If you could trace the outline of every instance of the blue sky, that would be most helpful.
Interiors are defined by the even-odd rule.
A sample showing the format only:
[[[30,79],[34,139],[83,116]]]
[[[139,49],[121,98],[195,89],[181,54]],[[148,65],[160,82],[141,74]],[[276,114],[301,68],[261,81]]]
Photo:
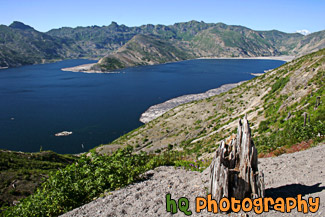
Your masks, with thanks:
[[[325,0],[223,0],[133,0],[92,0],[90,1],[80,0],[0,0],[0,24],[9,25],[13,20],[21,21],[31,26],[40,31],[47,31],[53,28],[58,28],[64,26],[74,27],[78,26],[105,25],[109,25],[112,21],[129,26],[138,26],[144,24],[173,24],[176,22],[181,22],[195,20],[214,23],[221,22],[232,25],[242,25],[257,30],[268,30],[275,29],[286,32],[294,32],[297,30],[306,29],[312,32],[323,30],[325,29]]]

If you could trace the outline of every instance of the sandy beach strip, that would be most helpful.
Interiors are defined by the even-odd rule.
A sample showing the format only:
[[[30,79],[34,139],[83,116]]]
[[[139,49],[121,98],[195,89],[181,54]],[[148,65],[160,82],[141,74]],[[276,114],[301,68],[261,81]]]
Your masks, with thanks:
[[[60,70],[65,71],[80,72],[89,72],[92,66],[96,64],[94,63],[90,63],[92,64],[85,64],[73,67],[63,68]]]

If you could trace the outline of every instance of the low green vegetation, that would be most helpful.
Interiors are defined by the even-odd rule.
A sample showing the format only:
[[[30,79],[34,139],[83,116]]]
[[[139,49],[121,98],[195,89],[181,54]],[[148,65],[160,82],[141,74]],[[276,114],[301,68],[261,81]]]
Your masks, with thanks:
[[[3,150],[0,150],[0,210],[7,206],[12,205],[14,201],[17,201],[33,193],[37,187],[41,184],[51,171],[55,171],[60,168],[64,168],[68,165],[77,160],[77,157],[70,155],[63,155],[57,154],[51,151],[44,151],[37,153],[26,153]]]
[[[83,155],[78,160],[64,168],[58,170],[51,173],[44,183],[37,190],[34,194],[21,201],[17,206],[11,207],[1,214],[7,216],[57,216],[93,200],[95,198],[102,196],[106,192],[120,188],[141,179],[141,174],[156,167],[166,165],[174,165],[197,171],[202,171],[208,164],[207,162],[197,161],[183,160],[184,154],[180,152],[168,151],[158,155],[149,154],[142,152],[134,155],[132,146],[127,147],[116,151],[110,156],[104,156],[92,152],[91,156]]]
[[[175,166],[178,167],[188,170],[194,171],[198,171],[201,172],[206,169],[206,168],[210,166],[211,162],[211,160],[206,160],[203,159],[199,160],[180,160],[175,161]]]
[[[291,70],[302,70],[303,67],[306,72],[316,70],[316,68],[325,63],[325,59],[324,55],[325,51],[324,49],[317,52],[302,57],[295,61],[298,62],[290,66],[286,76],[275,79],[276,81],[272,86],[271,90],[264,98],[264,115],[266,119],[259,124],[259,128],[255,129],[258,133],[255,139],[257,147],[260,152],[267,153],[275,150],[281,147],[286,147],[288,148],[295,144],[305,141],[312,140],[316,143],[324,140],[325,124],[325,90],[324,86],[325,80],[325,70],[320,68],[317,72],[304,86],[300,85],[296,85],[293,92],[287,92],[286,94],[280,94],[280,92],[288,82],[290,79]],[[295,100],[296,92],[301,91],[310,87],[314,91],[310,91],[294,103],[287,106],[288,102]],[[321,57],[319,60],[310,65],[312,59],[320,55]],[[304,113],[306,113],[306,119],[305,121]],[[280,73],[284,71],[286,70],[280,70]],[[287,94],[293,94],[290,96]]]
[[[259,134],[255,139],[255,143],[259,151],[265,153],[269,152],[281,147],[289,147],[295,144],[312,139],[316,143],[324,140],[325,124],[325,103],[325,89],[323,84],[317,84],[320,85],[318,90],[311,95],[308,95],[302,98],[300,102],[287,107],[286,111],[278,112],[278,105],[275,110],[271,107],[264,111],[267,115],[267,119],[261,122],[257,130]],[[321,102],[316,108],[316,100],[319,96]],[[269,103],[272,104],[281,104],[279,103],[274,103],[278,100],[281,100],[281,97]],[[316,86],[319,79],[314,79]],[[304,119],[304,113],[306,113],[306,122]],[[319,75],[323,76],[321,71],[317,76]],[[288,119],[288,113],[291,113]],[[272,113],[268,111],[272,109]],[[303,109],[296,109],[301,107]]]
[[[114,70],[122,68],[126,67],[125,66],[125,64],[124,64],[116,58],[110,57],[107,57],[103,58],[101,63],[97,64],[96,63],[93,67],[92,65],[92,70],[96,70],[105,71]]]
[[[289,80],[289,78],[288,77],[280,78],[278,78],[277,76],[276,81],[272,86],[272,90],[271,88],[270,94],[271,94],[284,87]]]

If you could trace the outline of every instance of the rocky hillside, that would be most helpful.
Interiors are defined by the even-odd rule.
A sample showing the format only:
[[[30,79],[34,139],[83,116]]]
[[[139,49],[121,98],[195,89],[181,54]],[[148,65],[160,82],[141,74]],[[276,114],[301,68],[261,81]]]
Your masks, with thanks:
[[[103,55],[111,53],[124,45],[136,35],[141,34],[149,34],[154,35],[164,40],[174,39],[180,41],[187,41],[193,38],[198,32],[208,28],[216,24],[208,24],[203,22],[191,21],[190,22],[178,23],[169,26],[148,24],[137,27],[130,27],[123,25],[119,25],[115,22],[113,22],[109,25],[100,27],[99,26],[83,27],[72,28],[66,27],[51,30],[46,34],[62,38],[72,39],[85,50]]]
[[[177,23],[171,26],[155,25],[157,26],[149,25],[127,28],[122,25],[120,26],[115,23],[110,24],[110,29],[114,28],[117,32],[109,33],[115,35],[120,39],[119,44],[124,46],[116,51],[114,54],[110,54],[101,60],[95,68],[90,69],[90,71],[106,71],[133,66],[162,63],[173,61],[177,61],[181,58],[171,56],[166,58],[165,53],[161,53],[158,61],[147,61],[153,59],[157,56],[157,52],[150,49],[141,49],[141,46],[134,46],[134,43],[140,38],[134,37],[129,41],[127,39],[133,35],[137,36],[140,34],[150,35],[155,37],[161,41],[161,44],[152,43],[152,40],[146,40],[148,44],[160,49],[162,44],[166,44],[168,50],[173,50],[183,48],[182,56],[186,59],[197,57],[245,57],[268,56],[291,55],[298,56],[312,52],[325,47],[324,35],[325,31],[318,32],[307,36],[296,33],[290,34],[274,30],[270,31],[257,31],[241,26],[226,25],[222,23],[212,24],[208,24],[203,22],[191,21],[184,23]],[[119,45],[115,43],[109,50],[113,52],[113,47],[118,49]],[[61,31],[56,30],[56,36]],[[140,50],[143,54],[139,55]],[[102,30],[98,29],[98,33]],[[74,37],[74,34],[69,35]],[[135,56],[134,52],[138,53]],[[121,49],[123,54],[121,56]]]
[[[68,58],[77,58],[82,57],[83,53],[82,49],[78,48],[72,40],[64,39],[56,37],[43,33],[37,31],[31,27],[22,23],[18,22],[13,22],[10,26],[0,25],[0,67],[11,67],[32,64],[40,63],[57,60]]]
[[[198,33],[191,41],[191,46],[196,52],[199,56],[203,56],[207,57],[212,56],[217,56],[236,57],[259,56],[271,56],[280,55],[284,53],[278,50],[272,43],[259,32],[240,26],[230,26],[223,24],[217,24],[216,26],[209,28]],[[289,38],[292,38],[299,35],[284,34]],[[295,41],[299,38],[297,38],[292,41]]]
[[[237,121],[246,114],[252,124],[252,128],[258,150],[265,153],[276,150],[280,151],[279,147],[289,146],[310,139],[323,139],[325,129],[324,125],[325,103],[324,87],[325,77],[325,49],[319,51],[291,61],[276,69],[242,84],[225,93],[198,101],[191,102],[177,107],[137,129],[123,136],[109,144],[97,148],[98,152],[105,153],[110,152],[118,147],[129,145],[133,145],[137,151],[141,150],[151,152],[160,152],[172,147],[176,150],[182,150],[191,155],[208,157],[222,139],[229,137],[236,131]],[[305,111],[307,115],[306,123],[304,126],[304,115]]]
[[[129,41],[123,46],[113,53],[108,55],[100,60],[97,64],[92,67],[92,70],[101,71],[107,71],[116,69],[129,67],[143,65],[148,65],[159,64],[169,62],[179,61],[189,59],[195,57],[190,52],[183,49],[179,47],[175,46],[168,42],[160,39],[152,35],[136,35]]]
[[[319,31],[321,32],[316,32],[305,36],[303,40],[299,41],[295,48],[292,50],[293,54],[299,54],[301,55],[316,51],[320,49],[324,48],[325,38],[325,31]]]
[[[19,22],[15,22],[9,26],[0,25],[0,67],[10,67],[44,62],[67,58],[79,58],[83,57],[94,58],[100,58],[109,55],[108,57],[101,61],[102,69],[113,69],[112,65],[119,66],[115,58],[110,59],[110,54],[114,53],[114,56],[124,58],[123,62],[129,62],[128,58],[139,52],[138,48],[144,44],[151,44],[151,46],[157,46],[158,52],[150,53],[155,49],[145,49],[141,55],[150,60],[144,60],[141,58],[131,58],[132,64],[125,64],[118,68],[137,65],[149,64],[152,59],[157,59],[157,53],[161,52],[162,45],[166,46],[176,56],[172,58],[168,57],[170,53],[162,52],[161,55],[167,54],[167,56],[161,56],[158,61],[151,61],[160,63],[163,61],[176,61],[183,58],[204,57],[238,57],[261,56],[291,55],[298,56],[312,52],[325,47],[324,35],[324,31],[317,32],[306,36],[297,33],[290,34],[274,30],[270,31],[257,31],[241,26],[228,25],[221,23],[207,23],[194,21],[190,21],[167,26],[163,25],[144,25],[137,27],[129,27],[112,22],[109,26],[96,26],[71,28],[65,27],[58,29],[54,29],[44,33],[39,32],[31,27]],[[133,45],[138,42],[143,44],[141,45]],[[121,52],[127,53],[122,55]],[[179,52],[182,53],[180,58]]]

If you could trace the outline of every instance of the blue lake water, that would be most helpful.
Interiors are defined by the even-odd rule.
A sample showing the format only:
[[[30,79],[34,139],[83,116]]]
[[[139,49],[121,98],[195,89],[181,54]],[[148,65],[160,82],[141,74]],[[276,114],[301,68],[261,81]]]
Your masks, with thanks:
[[[210,60],[192,60],[174,63],[125,69],[116,74],[91,74],[61,71],[61,68],[70,67],[93,62],[89,60],[69,60],[47,64],[27,66],[16,68],[0,70],[0,149],[5,149],[30,152],[39,151],[41,146],[43,150],[52,150],[59,153],[77,153],[84,152],[98,145],[108,143],[120,136],[140,126],[139,117],[148,107],[185,94],[200,93],[224,84],[237,82],[254,78],[250,73],[261,73],[266,70],[278,67],[284,63],[283,61],[265,60]],[[65,137],[57,137],[53,135],[64,130],[73,131],[72,135]]]

